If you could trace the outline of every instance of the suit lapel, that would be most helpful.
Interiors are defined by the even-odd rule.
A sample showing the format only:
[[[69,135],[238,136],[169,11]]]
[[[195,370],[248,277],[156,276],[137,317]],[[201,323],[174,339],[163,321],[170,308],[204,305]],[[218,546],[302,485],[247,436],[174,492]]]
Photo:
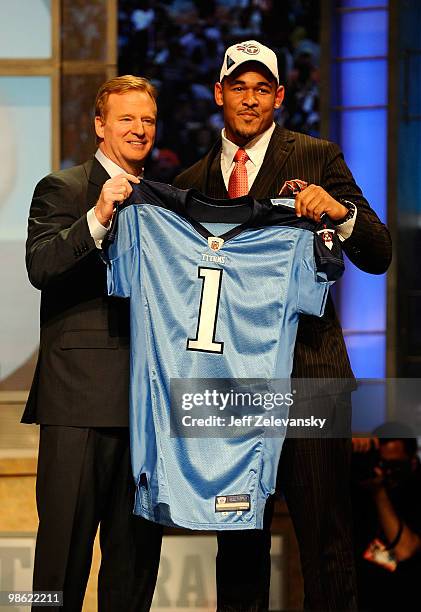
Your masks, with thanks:
[[[85,172],[87,173],[88,181],[86,201],[86,210],[88,210],[95,205],[99,197],[103,185],[110,177],[104,168],[94,156],[93,160],[86,162],[85,167]]]
[[[289,157],[294,150],[295,140],[294,134],[288,130],[276,125],[267,149],[262,165],[254,182],[250,190],[250,195],[256,198],[262,198],[278,195],[285,181],[282,171]],[[219,138],[206,158],[203,168],[203,174],[200,181],[200,189],[203,190],[212,197],[221,198],[229,198],[224,182],[220,166],[221,146],[221,141]]]
[[[211,197],[218,198],[228,198],[228,194],[226,190],[222,175],[220,164],[221,154],[221,139],[219,138],[212,147],[211,149],[202,162],[200,174],[195,185],[199,190]]]
[[[221,148],[219,148],[218,152],[213,158],[209,166],[206,191],[211,197],[218,198],[229,198],[225,185],[221,169]]]
[[[273,133],[268,146],[262,165],[250,190],[250,195],[256,198],[272,197],[278,195],[281,188],[285,180],[282,171],[285,164],[294,149],[295,139],[293,133],[277,125]]]

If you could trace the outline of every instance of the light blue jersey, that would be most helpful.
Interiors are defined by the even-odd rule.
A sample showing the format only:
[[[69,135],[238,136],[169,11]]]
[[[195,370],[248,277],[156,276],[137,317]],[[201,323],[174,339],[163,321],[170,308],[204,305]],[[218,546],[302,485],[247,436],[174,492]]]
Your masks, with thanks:
[[[137,488],[135,513],[153,521],[195,529],[262,529],[265,501],[274,491],[279,458],[286,428],[280,428],[278,437],[266,436],[264,429],[253,429],[241,437],[175,437],[170,435],[170,380],[176,378],[273,379],[290,378],[299,314],[322,316],[330,284],[343,273],[343,261],[333,225],[318,225],[296,217],[294,211],[269,201],[257,202],[247,196],[230,202],[213,200],[193,191],[182,191],[163,184],[142,181],[118,216],[118,228],[108,250],[108,290],[110,295],[129,297],[131,305],[131,377],[130,404],[132,463]],[[221,235],[212,234],[204,227],[217,221],[227,231]],[[282,414],[287,418],[289,409],[286,405]]]

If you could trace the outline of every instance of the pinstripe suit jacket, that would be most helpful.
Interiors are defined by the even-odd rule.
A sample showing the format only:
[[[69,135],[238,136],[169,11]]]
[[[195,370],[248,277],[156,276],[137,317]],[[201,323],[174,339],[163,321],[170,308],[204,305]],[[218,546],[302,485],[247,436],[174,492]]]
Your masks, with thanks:
[[[357,206],[358,212],[352,236],[343,243],[343,250],[355,265],[366,272],[380,274],[386,272],[391,260],[391,242],[389,232],[363,196],[343,158],[340,148],[334,143],[314,138],[276,126],[266,152],[263,163],[250,190],[250,195],[256,198],[276,197],[287,179],[301,179],[310,184],[321,185],[333,198],[349,200]],[[329,295],[324,316],[320,318],[302,315],[299,324],[294,359],[293,376],[313,378],[353,378],[340,324],[336,315],[332,299]],[[220,198],[228,197],[220,168],[221,142],[220,138],[207,155],[177,177],[173,185],[182,189],[195,188],[210,196]]]

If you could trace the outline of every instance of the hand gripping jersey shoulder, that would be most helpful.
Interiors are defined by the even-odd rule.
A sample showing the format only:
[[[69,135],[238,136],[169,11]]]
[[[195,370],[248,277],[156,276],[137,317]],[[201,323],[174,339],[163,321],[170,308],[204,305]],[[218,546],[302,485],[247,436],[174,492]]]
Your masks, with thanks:
[[[264,506],[267,498],[274,490],[277,467],[286,427],[280,428],[278,437],[266,436],[264,430],[258,429],[237,438],[171,436],[170,379],[184,379],[185,386],[195,379],[288,379],[291,373],[299,313],[322,316],[329,287],[343,272],[342,253],[334,227],[327,218],[317,225],[295,215],[295,211],[276,201],[256,201],[248,196],[234,200],[214,200],[192,190],[184,191],[162,184],[142,181],[119,214],[108,249],[108,291],[112,295],[131,298],[131,385],[130,394],[132,461],[137,490],[135,512],[151,520],[194,529],[244,529],[262,528]],[[287,406],[282,415],[289,416]]]

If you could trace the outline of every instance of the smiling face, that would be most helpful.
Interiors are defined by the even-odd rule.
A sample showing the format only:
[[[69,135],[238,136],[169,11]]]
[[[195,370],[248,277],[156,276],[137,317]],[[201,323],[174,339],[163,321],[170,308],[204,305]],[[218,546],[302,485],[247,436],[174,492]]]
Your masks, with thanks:
[[[242,146],[255,137],[267,130],[273,122],[274,110],[281,106],[284,95],[284,88],[278,85],[265,69],[255,62],[243,71],[237,70],[231,75],[224,78],[222,83],[215,83],[215,99],[217,104],[223,108],[226,137],[237,145]]]
[[[148,93],[140,90],[132,90],[122,93],[111,93],[108,97],[103,117],[95,116],[95,129],[100,142],[99,147],[104,154],[127,172],[135,175],[139,174],[154,143],[156,131],[156,117],[157,111],[155,102]]]

